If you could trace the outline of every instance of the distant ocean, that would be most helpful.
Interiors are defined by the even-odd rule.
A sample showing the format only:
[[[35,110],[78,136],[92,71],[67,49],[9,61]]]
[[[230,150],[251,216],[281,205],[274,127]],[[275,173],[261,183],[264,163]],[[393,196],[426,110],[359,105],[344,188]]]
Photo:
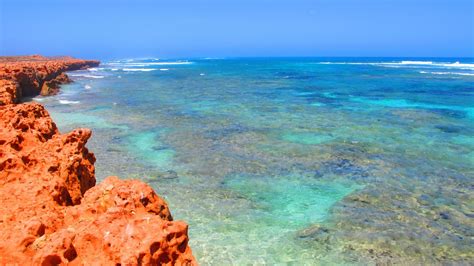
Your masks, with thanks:
[[[62,132],[78,127],[93,128],[93,136],[88,146],[97,156],[96,170],[99,181],[109,175],[144,179],[168,201],[174,217],[189,222],[190,244],[196,257],[202,265],[255,264],[359,264],[392,262],[410,264],[474,261],[474,60],[451,58],[293,58],[160,60],[147,58],[103,62],[98,68],[69,73],[75,83],[64,86],[58,96],[34,99],[44,103]]]

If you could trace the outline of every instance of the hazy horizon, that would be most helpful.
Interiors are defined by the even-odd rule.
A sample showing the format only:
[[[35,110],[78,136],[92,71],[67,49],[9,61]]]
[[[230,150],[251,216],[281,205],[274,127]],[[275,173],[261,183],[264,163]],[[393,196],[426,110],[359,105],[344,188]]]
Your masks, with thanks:
[[[362,0],[357,3],[348,0],[332,1],[324,0],[306,1],[239,1],[231,0],[224,3],[213,0],[190,1],[184,0],[169,2],[137,1],[131,5],[126,1],[65,1],[0,0],[0,55],[40,54],[50,56],[61,55],[105,59],[147,57],[172,58],[194,58],[217,57],[221,58],[262,57],[435,57],[474,58],[474,9],[472,1],[464,0],[449,1],[445,0],[391,1]]]

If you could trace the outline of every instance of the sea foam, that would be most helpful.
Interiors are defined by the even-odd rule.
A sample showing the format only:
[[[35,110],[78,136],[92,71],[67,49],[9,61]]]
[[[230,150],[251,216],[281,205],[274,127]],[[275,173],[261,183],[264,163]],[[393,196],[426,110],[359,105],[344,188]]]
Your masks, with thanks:
[[[100,71],[104,70],[104,68],[103,68],[90,68],[87,70],[93,72]]]
[[[346,65],[369,65],[385,67],[419,67],[440,68],[456,68],[466,70],[474,70],[474,64],[470,63],[460,63],[459,61],[452,63],[441,62],[425,61],[402,61],[398,62],[319,62],[315,64],[323,64]]]
[[[455,72],[431,72],[423,71],[419,71],[419,73],[424,74],[442,75],[453,75],[470,76],[474,76],[474,73]]]
[[[140,67],[153,66],[172,65],[186,65],[193,64],[193,62],[185,61],[179,61],[177,62],[139,62],[135,63],[133,62],[127,63],[111,62],[108,64],[113,65],[119,65],[129,67]]]
[[[59,101],[60,104],[78,104],[81,102],[79,101],[73,101],[61,99]]]
[[[434,63],[431,61],[402,61],[398,64],[407,65],[431,65]],[[395,64],[397,64],[396,62]]]
[[[90,78],[99,79],[104,78],[104,76],[98,75],[81,74],[67,74],[70,76],[75,77],[79,77]]]
[[[121,70],[126,71],[132,71],[137,72],[135,71],[147,72],[156,70],[157,69],[149,68],[124,68]]]
[[[442,64],[442,66],[449,67],[465,69],[473,69],[474,71],[474,64],[470,63],[461,63],[458,61],[459,62],[444,64]]]

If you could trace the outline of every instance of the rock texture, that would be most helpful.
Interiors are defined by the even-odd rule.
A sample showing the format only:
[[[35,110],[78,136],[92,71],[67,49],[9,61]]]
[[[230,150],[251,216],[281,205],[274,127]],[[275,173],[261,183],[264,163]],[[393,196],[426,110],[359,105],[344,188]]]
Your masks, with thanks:
[[[50,58],[36,55],[34,56],[8,57],[0,57],[0,105],[14,103],[18,103],[21,97],[27,96],[44,95],[52,95],[58,93],[59,85],[70,82],[70,80],[63,71],[69,71],[83,69],[99,65],[100,61],[90,60],[82,60],[69,57],[62,57]]]
[[[0,265],[29,265],[33,264],[50,265],[66,264],[81,265],[193,265],[197,264],[188,245],[187,224],[181,221],[174,221],[165,202],[145,183],[135,180],[121,180],[116,177],[109,177],[95,187],[94,165],[95,157],[85,146],[92,133],[89,129],[78,129],[66,134],[61,134],[43,106],[36,103],[6,104],[0,107]],[[35,84],[35,80],[25,80],[19,83],[15,78],[5,79],[8,86],[16,86],[16,90],[24,91],[24,84]],[[0,91],[8,91],[4,84],[0,84]],[[14,75],[23,76],[17,72],[11,71]],[[62,73],[56,73],[54,77],[59,77]],[[52,73],[46,67],[45,73]],[[24,74],[31,78],[35,75]]]

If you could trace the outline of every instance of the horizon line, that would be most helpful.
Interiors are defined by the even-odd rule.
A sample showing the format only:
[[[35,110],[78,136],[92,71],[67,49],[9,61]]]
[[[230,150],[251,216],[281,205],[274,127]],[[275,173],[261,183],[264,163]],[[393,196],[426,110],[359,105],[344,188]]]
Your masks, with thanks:
[[[107,60],[116,59],[156,59],[160,60],[169,59],[206,59],[211,60],[234,59],[256,59],[279,58],[395,58],[423,58],[427,59],[431,58],[436,59],[440,58],[463,59],[473,59],[474,61],[474,56],[364,56],[338,55],[330,56],[326,55],[322,56],[314,55],[301,55],[287,56],[283,55],[249,56],[187,56],[189,57],[182,56],[170,57],[164,56],[149,55],[145,56],[118,57],[105,57],[102,59],[109,59]],[[0,55],[0,57],[10,57],[33,56],[38,55],[52,58],[53,57],[58,57],[71,56],[77,58],[94,58],[94,57],[84,56],[68,55],[44,55],[36,53],[32,53],[30,54],[20,54],[4,55]],[[100,59],[102,57],[95,57],[95,58]]]

